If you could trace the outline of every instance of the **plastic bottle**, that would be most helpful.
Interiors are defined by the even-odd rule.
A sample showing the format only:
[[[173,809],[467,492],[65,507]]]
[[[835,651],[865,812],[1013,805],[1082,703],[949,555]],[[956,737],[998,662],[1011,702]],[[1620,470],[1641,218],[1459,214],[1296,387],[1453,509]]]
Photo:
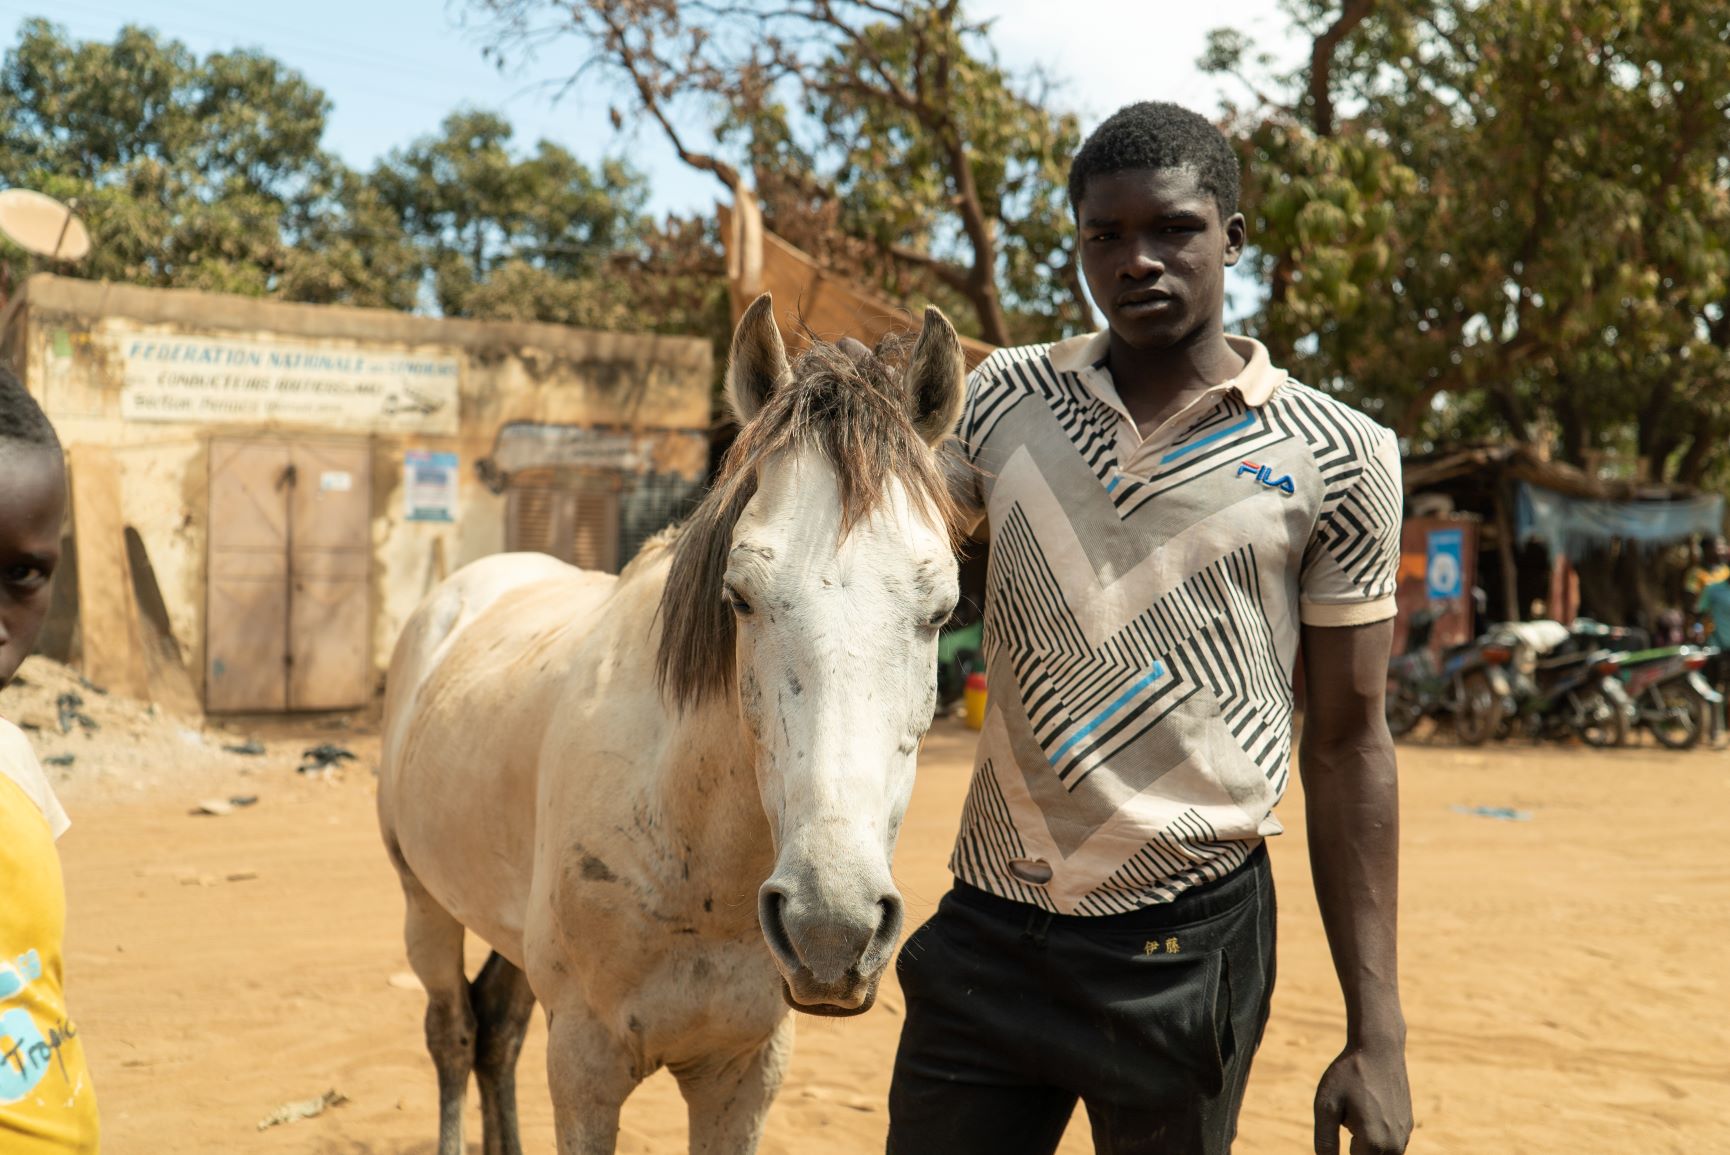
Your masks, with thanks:
[[[965,723],[969,728],[977,731],[983,729],[987,704],[987,680],[985,674],[976,672],[968,675],[964,684]]]

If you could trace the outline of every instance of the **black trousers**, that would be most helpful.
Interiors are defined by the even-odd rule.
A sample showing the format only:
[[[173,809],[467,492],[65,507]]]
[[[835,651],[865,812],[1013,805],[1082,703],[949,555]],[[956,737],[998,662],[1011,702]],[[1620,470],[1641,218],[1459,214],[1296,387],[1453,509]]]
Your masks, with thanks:
[[[958,881],[931,918],[907,940],[895,964],[908,1006],[890,1091],[889,1155],[1048,1155],[1056,1149],[1078,1099],[1086,1104],[1098,1155],[1222,1155],[1229,1152],[1253,1054],[1262,1037],[1274,983],[1275,901],[1265,846],[1227,877],[1162,905],[1112,917],[1061,916],[1001,898]]]

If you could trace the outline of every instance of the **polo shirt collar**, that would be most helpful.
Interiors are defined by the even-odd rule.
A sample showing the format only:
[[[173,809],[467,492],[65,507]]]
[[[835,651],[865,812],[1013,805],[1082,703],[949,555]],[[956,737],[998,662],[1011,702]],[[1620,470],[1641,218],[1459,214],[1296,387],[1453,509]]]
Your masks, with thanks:
[[[1074,337],[1054,344],[1047,353],[1050,363],[1056,371],[1076,374],[1102,394],[1113,407],[1121,409],[1122,405],[1105,364],[1109,349],[1109,329],[1092,334]],[[1208,392],[1235,389],[1246,405],[1256,407],[1264,406],[1277,388],[1287,380],[1286,371],[1273,367],[1265,346],[1252,338],[1228,334],[1225,341],[1247,362],[1239,374]]]

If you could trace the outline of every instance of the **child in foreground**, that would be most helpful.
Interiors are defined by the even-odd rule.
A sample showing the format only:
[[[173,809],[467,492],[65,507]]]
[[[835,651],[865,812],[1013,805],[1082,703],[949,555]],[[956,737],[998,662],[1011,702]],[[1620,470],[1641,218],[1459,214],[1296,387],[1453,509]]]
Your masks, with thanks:
[[[0,717],[0,1151],[8,1155],[93,1155],[98,1149],[98,1112],[78,1030],[66,1009],[61,975],[66,899],[55,841],[70,825],[28,741],[16,726]],[[7,685],[33,647],[47,612],[53,571],[58,563],[66,494],[63,454],[49,421],[12,372],[0,366],[0,689]]]

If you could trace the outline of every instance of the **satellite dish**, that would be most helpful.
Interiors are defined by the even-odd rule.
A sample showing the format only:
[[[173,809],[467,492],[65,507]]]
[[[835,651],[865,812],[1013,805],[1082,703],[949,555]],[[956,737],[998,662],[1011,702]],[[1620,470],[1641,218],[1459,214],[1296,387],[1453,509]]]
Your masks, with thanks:
[[[25,189],[15,188],[0,191],[0,233],[26,251],[61,261],[74,262],[86,257],[91,247],[90,234],[74,212],[75,201],[71,206],[45,194]]]

